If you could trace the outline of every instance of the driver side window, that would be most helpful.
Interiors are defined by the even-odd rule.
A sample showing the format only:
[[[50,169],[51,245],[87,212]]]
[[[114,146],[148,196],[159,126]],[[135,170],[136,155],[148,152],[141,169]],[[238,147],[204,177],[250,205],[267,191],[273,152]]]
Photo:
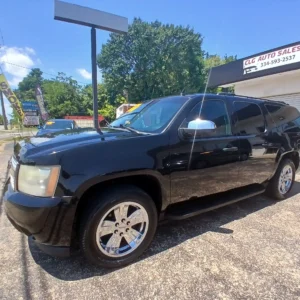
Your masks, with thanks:
[[[231,131],[230,119],[229,118],[225,102],[221,100],[204,100],[202,108],[201,107],[202,102],[199,103],[192,109],[182,127],[187,127],[188,123],[197,119],[205,120],[214,122],[216,126],[216,131],[212,132],[212,136],[227,136],[232,134]],[[201,114],[200,112],[201,109]]]

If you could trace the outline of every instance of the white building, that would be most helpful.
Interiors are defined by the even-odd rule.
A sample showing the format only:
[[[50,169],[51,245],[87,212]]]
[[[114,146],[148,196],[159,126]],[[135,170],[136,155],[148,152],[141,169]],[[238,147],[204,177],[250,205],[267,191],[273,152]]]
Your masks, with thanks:
[[[250,56],[212,69],[208,87],[214,87],[218,86],[223,88],[234,87],[235,95],[241,95],[283,101],[295,107],[300,111],[300,42],[297,42]]]

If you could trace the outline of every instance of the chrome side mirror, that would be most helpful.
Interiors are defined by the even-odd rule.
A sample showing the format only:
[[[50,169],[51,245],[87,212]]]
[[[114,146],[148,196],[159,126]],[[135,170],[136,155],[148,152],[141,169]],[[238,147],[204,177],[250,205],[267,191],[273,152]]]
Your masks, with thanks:
[[[182,137],[186,138],[197,137],[208,137],[212,136],[215,132],[216,128],[216,125],[213,121],[197,119],[192,121],[188,122],[187,126],[185,129],[184,127],[179,129],[180,133],[181,133]]]
[[[188,124],[188,129],[199,130],[209,130],[216,129],[216,124],[214,122],[207,120],[195,119],[197,120],[190,121]]]

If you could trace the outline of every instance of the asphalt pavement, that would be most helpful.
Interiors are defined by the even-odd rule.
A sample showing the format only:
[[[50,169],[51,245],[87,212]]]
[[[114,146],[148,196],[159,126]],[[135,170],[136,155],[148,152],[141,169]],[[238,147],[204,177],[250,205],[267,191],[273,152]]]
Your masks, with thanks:
[[[28,128],[9,130],[5,130],[3,125],[0,125],[0,141],[3,141],[11,139],[15,137],[19,137],[30,136],[34,135],[37,131],[37,129],[35,128]]]
[[[184,221],[166,224],[159,227],[155,238],[150,248],[136,263],[118,270],[107,270],[91,266],[79,255],[65,259],[57,259],[44,254],[23,235],[16,231],[9,222],[0,205],[0,299],[206,299],[300,299],[300,176],[298,175],[290,198],[280,202],[275,202],[262,196],[252,198]],[[7,162],[13,146],[0,144],[0,172],[1,186],[6,175]]]

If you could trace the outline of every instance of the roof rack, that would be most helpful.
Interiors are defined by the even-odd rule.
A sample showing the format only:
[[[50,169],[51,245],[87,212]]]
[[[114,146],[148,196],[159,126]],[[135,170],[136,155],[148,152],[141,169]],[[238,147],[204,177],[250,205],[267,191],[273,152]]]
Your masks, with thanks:
[[[237,97],[252,99],[264,101],[275,103],[287,105],[289,105],[289,104],[283,101],[274,100],[262,98],[246,96],[244,95],[237,95],[233,93],[227,92],[221,92],[217,94],[220,95],[225,95]]]
[[[216,94],[221,95],[227,95],[236,96],[234,93],[226,92],[220,92]]]

